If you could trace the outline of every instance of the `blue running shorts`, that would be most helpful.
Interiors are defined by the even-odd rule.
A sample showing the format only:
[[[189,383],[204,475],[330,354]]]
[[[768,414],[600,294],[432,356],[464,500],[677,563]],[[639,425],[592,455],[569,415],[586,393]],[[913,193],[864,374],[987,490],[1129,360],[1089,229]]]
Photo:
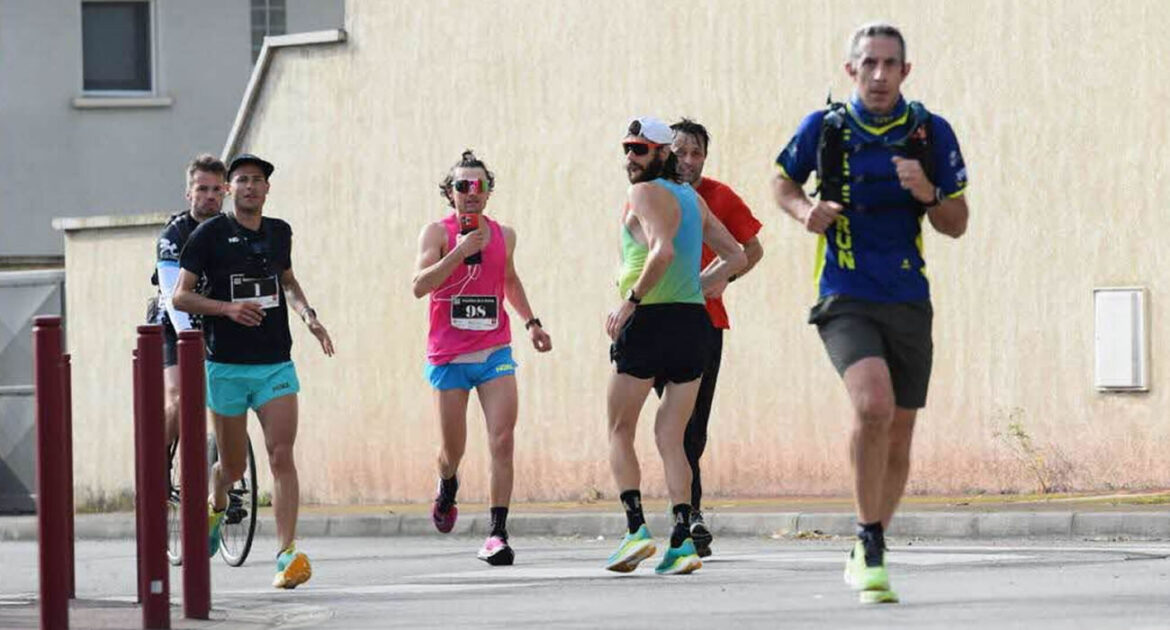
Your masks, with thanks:
[[[483,363],[450,363],[442,365],[427,364],[424,373],[431,385],[437,390],[458,389],[470,390],[499,377],[514,374],[517,365],[513,359],[511,346],[495,350]]]
[[[206,372],[207,406],[215,413],[227,416],[238,416],[246,413],[249,408],[256,410],[273,399],[301,391],[293,361],[271,364],[232,364],[206,361]]]

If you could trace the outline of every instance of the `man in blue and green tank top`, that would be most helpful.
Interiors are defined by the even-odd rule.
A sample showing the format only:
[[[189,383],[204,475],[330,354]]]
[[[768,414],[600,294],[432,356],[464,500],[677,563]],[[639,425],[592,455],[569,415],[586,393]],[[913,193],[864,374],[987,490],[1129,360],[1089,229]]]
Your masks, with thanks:
[[[685,428],[694,406],[706,360],[710,322],[705,307],[702,273],[721,283],[748,263],[741,247],[691,187],[681,182],[672,148],[673,131],[658,118],[644,117],[631,121],[622,144],[630,186],[621,216],[622,268],[617,282],[622,301],[608,316],[606,330],[612,341],[610,356],[616,367],[608,386],[610,462],[627,517],[628,530],[619,548],[608,559],[606,569],[619,572],[633,571],[638,563],[656,553],[654,543],[645,523],[640,496],[640,469],[634,446],[635,430],[640,411],[656,379],[666,383],[654,426],[657,446],[663,461],[675,522],[668,548],[655,572],[667,575],[691,573],[702,565],[689,534],[691,470],[683,446]],[[704,271],[700,268],[702,244],[706,243],[721,260]]]
[[[776,201],[783,210],[819,237],[818,257],[819,299],[808,320],[816,325],[831,360],[842,377],[854,409],[851,448],[859,535],[846,565],[845,578],[865,603],[897,602],[886,572],[884,533],[901,498],[908,475],[911,438],[917,411],[925,405],[932,360],[932,311],[922,246],[922,218],[926,217],[937,232],[956,238],[964,233],[968,221],[966,169],[955,134],[945,119],[902,97],[900,87],[910,71],[904,39],[898,29],[888,24],[870,24],[857,29],[850,38],[845,70],[855,86],[851,100],[808,115],[776,161],[779,171],[773,183]],[[801,186],[815,169],[821,196],[814,204]]]

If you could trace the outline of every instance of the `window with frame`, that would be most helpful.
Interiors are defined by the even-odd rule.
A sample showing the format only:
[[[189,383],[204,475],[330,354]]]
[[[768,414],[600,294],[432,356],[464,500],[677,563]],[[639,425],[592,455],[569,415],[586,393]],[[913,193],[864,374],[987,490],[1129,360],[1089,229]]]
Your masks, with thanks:
[[[91,1],[82,1],[83,90],[87,92],[151,92],[153,88],[152,53],[151,4],[149,0],[117,1]]]
[[[287,34],[286,0],[251,0],[251,17],[252,59],[254,64],[257,60],[263,45],[263,41],[266,36]]]

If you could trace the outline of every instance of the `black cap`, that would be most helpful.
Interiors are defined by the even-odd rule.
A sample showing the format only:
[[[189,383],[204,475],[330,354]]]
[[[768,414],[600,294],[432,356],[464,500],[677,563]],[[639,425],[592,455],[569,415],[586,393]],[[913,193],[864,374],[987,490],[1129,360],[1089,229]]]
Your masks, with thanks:
[[[229,180],[234,171],[245,164],[254,164],[261,168],[264,174],[266,179],[269,178],[275,169],[274,165],[267,161],[253,154],[245,153],[236,156],[231,161],[228,167],[227,174]]]

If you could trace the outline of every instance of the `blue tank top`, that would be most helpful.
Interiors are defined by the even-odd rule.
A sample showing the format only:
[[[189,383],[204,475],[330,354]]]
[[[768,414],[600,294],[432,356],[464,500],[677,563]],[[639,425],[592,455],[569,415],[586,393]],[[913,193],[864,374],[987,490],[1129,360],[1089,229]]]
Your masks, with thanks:
[[[702,227],[696,192],[688,185],[661,178],[652,181],[672,193],[678,204],[680,212],[680,223],[672,242],[675,252],[672,262],[660,280],[642,299],[642,304],[677,303],[705,304],[699,278],[701,269]],[[638,242],[623,223],[621,232],[623,265],[618,284],[620,293],[624,296],[641,275],[648,252],[647,246]]]

